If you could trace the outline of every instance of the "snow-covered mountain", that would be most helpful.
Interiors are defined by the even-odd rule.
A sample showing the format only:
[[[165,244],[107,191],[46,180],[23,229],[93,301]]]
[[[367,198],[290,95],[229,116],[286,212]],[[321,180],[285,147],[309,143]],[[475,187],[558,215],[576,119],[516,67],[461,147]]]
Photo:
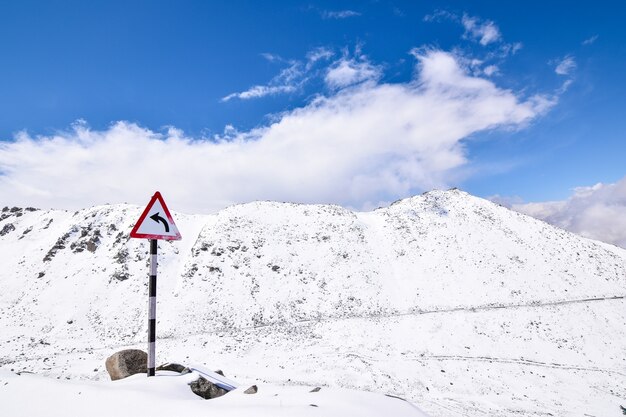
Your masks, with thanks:
[[[356,213],[337,206],[258,202],[233,206],[211,216],[173,214],[184,240],[159,243],[157,361],[201,362],[224,369],[228,375],[243,381],[336,386],[382,392],[408,398],[433,416],[499,415],[616,416],[626,399],[626,250],[583,238],[458,190],[429,192],[368,213]],[[139,207],[113,204],[73,212],[7,208],[0,213],[0,365],[4,369],[28,370],[53,377],[107,379],[103,364],[108,355],[122,347],[146,348],[148,243],[128,236],[141,211]]]

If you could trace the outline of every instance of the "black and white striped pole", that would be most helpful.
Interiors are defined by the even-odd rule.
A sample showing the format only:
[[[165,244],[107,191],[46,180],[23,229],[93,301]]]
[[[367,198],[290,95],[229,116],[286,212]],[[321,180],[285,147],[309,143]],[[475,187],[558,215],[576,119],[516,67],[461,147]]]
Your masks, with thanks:
[[[147,376],[155,376],[155,353],[156,331],[156,303],[157,281],[157,239],[150,239],[150,264],[149,287],[149,301],[148,324],[148,353]]]
[[[156,352],[155,346],[156,338],[156,304],[157,282],[157,240],[180,240],[181,236],[167,207],[160,193],[156,191],[149,203],[131,232],[130,237],[149,239],[150,243],[150,264],[148,294],[149,298],[148,309],[148,346],[147,369],[147,376],[155,376]]]

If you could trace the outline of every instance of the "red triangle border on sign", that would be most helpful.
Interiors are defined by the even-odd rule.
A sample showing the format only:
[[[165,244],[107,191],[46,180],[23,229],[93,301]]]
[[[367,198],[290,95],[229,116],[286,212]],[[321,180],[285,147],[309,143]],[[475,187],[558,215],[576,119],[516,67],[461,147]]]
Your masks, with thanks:
[[[163,199],[159,191],[157,191],[152,197],[139,219],[132,230],[130,234],[131,238],[157,239],[166,240],[179,240],[182,238],[176,226],[176,235],[166,235],[148,234],[138,233],[137,231],[145,219],[148,214],[154,203],[154,202],[158,200],[162,207],[165,215],[170,223],[173,225],[175,225],[173,218],[170,213],[168,208]]]

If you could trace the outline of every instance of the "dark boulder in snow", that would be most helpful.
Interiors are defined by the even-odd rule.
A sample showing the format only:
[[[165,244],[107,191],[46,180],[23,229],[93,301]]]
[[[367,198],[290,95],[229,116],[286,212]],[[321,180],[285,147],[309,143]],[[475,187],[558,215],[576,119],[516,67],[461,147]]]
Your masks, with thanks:
[[[177,372],[183,374],[189,373],[191,372],[189,368],[183,365],[175,363],[168,363],[161,365],[156,368],[156,371],[163,371],[161,370]]]
[[[244,393],[245,394],[256,394],[258,392],[258,388],[257,385],[252,385],[252,386],[245,390]]]
[[[201,375],[198,379],[190,383],[189,385],[192,391],[197,395],[205,399],[209,399],[216,398],[222,396],[228,392],[228,391],[216,385],[204,378]]]
[[[141,373],[147,373],[147,353],[141,350],[135,349],[127,349],[115,353],[106,359],[105,366],[112,380],[117,380],[122,379],[134,374]]]

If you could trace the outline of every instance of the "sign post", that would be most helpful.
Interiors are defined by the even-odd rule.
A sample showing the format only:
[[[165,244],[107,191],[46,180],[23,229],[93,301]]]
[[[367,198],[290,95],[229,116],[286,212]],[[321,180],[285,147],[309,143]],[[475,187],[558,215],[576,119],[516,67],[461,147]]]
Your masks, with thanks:
[[[150,239],[150,264],[149,287],[149,300],[148,323],[148,352],[147,375],[150,376],[155,376],[155,351],[156,329],[156,288],[157,266],[157,239]]]
[[[149,295],[148,324],[148,347],[147,376],[155,376],[156,311],[157,273],[157,240],[180,240],[181,236],[167,207],[159,191],[157,191],[153,196],[132,230],[130,236],[132,238],[140,238],[149,239],[150,243],[150,256],[149,287],[148,291]]]

